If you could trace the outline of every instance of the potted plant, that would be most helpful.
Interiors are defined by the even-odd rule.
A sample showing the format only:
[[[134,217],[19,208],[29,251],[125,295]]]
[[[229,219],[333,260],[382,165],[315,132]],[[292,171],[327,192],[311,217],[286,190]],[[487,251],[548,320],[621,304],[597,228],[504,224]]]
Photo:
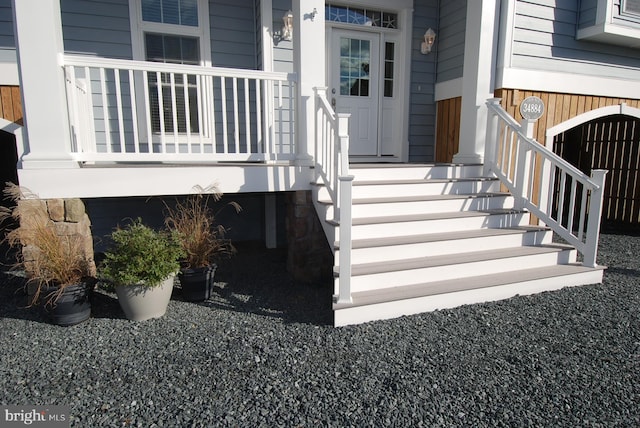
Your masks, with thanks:
[[[53,324],[65,326],[75,325],[89,318],[91,313],[90,295],[95,284],[93,254],[88,254],[83,240],[79,235],[65,234],[59,231],[55,222],[50,217],[46,202],[27,190],[12,183],[7,183],[4,192],[6,198],[11,199],[14,203],[11,208],[1,207],[0,219],[5,225],[4,240],[12,249],[16,249],[14,269],[25,273],[29,306],[43,305]],[[14,225],[7,227],[8,222]]]
[[[214,284],[214,277],[217,266],[215,261],[223,257],[232,255],[236,250],[230,241],[224,238],[226,231],[225,227],[216,223],[216,215],[210,206],[210,202],[219,202],[223,195],[215,184],[204,188],[198,186],[194,187],[195,192],[182,200],[176,200],[174,208],[166,205],[165,225],[168,229],[176,233],[183,249],[185,254],[181,267],[179,277],[184,299],[190,301],[203,301],[211,297]],[[241,211],[240,205],[234,201],[226,204],[232,206],[237,212]]]
[[[111,233],[111,238],[114,247],[105,252],[105,257],[100,268],[100,277],[114,285],[119,302],[127,318],[136,321],[140,321],[163,316],[166,312],[172,293],[174,278],[180,267],[178,260],[184,254],[175,233],[164,231],[157,231],[143,224],[139,217],[124,228],[119,227]]]

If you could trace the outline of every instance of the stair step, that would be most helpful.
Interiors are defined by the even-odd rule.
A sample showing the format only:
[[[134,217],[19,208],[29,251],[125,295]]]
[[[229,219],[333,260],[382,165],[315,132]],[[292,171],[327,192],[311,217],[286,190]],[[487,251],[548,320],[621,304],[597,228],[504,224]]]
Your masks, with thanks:
[[[352,200],[352,217],[360,217],[374,213],[382,216],[399,213],[408,214],[444,212],[471,210],[482,210],[506,208],[513,207],[514,199],[510,194],[501,192],[449,195],[421,195],[366,198],[360,198]],[[319,209],[324,211],[324,219],[333,218],[333,206],[330,200],[322,199],[318,201],[320,205]]]
[[[425,283],[419,283],[396,287],[352,293],[352,303],[334,303],[334,325],[341,326],[385,319],[455,307],[463,305],[500,300],[520,295],[527,295],[547,291],[557,290],[565,287],[599,283],[602,281],[603,267],[590,268],[577,264],[570,264],[531,269],[522,269],[514,271],[497,273],[469,278],[461,278]]]
[[[529,223],[529,213],[525,211],[509,209],[495,209],[497,210],[468,211],[441,213],[414,214],[358,218],[352,218],[352,239],[375,238],[388,237],[404,235],[432,233],[436,231],[443,232],[451,231],[470,230],[481,228],[489,228],[522,226]],[[336,227],[336,236],[338,236],[339,222],[330,219],[327,224]]]
[[[586,272],[603,272],[604,267],[591,268],[575,263],[570,264],[551,266],[533,269],[523,269],[473,277],[473,281],[469,281],[469,278],[463,278],[414,284],[398,287],[393,287],[352,293],[352,303],[334,303],[334,309],[367,305],[389,301],[442,294],[484,288],[545,278],[563,276]]]
[[[351,201],[353,205],[364,205],[390,203],[389,204],[412,202],[434,202],[446,200],[455,200],[478,199],[484,198],[507,197],[512,196],[507,192],[480,192],[482,193],[462,194],[455,194],[451,195],[447,194],[429,195],[413,195],[397,196],[381,197],[355,198]],[[332,205],[332,200],[324,198],[326,199],[319,199],[318,202],[324,205]]]
[[[543,254],[574,249],[571,246],[559,244],[547,244],[539,246],[526,246],[515,248],[497,249],[490,252],[485,251],[469,252],[447,255],[423,257],[392,261],[385,263],[370,263],[356,264],[352,265],[352,276],[368,275],[382,273],[434,267],[472,263],[483,261],[539,254]],[[337,269],[333,274],[337,274]]]
[[[436,178],[477,176],[482,174],[483,164],[459,164],[447,163],[425,164],[414,163],[402,164],[395,163],[381,164],[352,164],[350,167],[350,174],[355,176],[356,180],[378,179],[382,173],[385,177],[392,178]]]
[[[526,211],[514,209],[493,209],[491,210],[482,210],[474,211],[454,212],[436,213],[414,214],[386,216],[367,217],[355,218],[352,221],[352,225],[383,224],[434,220],[453,219],[477,217],[486,217],[492,215],[517,214],[527,213]],[[334,220],[328,220],[328,223],[339,227],[339,222]]]
[[[455,194],[468,194],[481,192],[485,193],[490,192],[499,191],[499,182],[496,178],[478,177],[468,177],[464,178],[436,179],[398,179],[378,180],[356,181],[353,182],[352,194],[354,199],[367,198],[401,196],[430,195]],[[321,189],[319,193],[320,198],[326,198],[326,189]]]
[[[494,182],[499,181],[493,177],[460,177],[458,178],[448,177],[442,178],[427,178],[405,179],[384,179],[360,180],[353,180],[353,187],[360,186],[386,185],[393,186],[408,184],[417,184],[440,183],[454,183],[477,182]]]
[[[416,235],[393,236],[380,238],[359,239],[352,241],[352,251],[351,260],[353,264],[357,264],[369,262],[382,263],[393,260],[405,259],[416,255],[427,256],[432,256],[475,251],[490,251],[496,249],[519,247],[525,245],[541,245],[551,243],[552,233],[548,228],[533,226],[524,226],[500,229],[482,229],[440,233],[432,233]],[[335,264],[339,265],[340,242],[334,242]]]
[[[481,229],[466,231],[439,233],[433,233],[417,235],[398,236],[382,238],[360,239],[352,241],[352,249],[393,246],[398,245],[420,243],[470,239],[482,237],[487,237],[503,235],[511,235],[515,234],[520,235],[529,232],[549,231],[550,229],[546,227],[534,226],[520,226],[515,227],[496,229]],[[339,242],[335,242],[334,246],[336,250],[339,250]]]
[[[572,247],[546,244],[539,246],[528,246],[499,249],[488,251],[476,251],[463,253],[395,260],[390,260],[383,262],[364,263],[352,265],[351,288],[353,292],[385,288],[392,286],[401,286],[413,283],[418,279],[425,279],[442,280],[482,275],[517,270],[524,267],[537,268],[560,264],[568,264],[576,261],[576,251]],[[334,267],[335,285],[339,287],[338,267]]]

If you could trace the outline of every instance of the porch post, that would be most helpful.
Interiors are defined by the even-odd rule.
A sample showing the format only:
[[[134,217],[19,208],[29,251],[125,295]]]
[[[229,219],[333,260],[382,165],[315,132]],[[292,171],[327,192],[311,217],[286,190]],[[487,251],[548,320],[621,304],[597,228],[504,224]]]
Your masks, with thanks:
[[[297,114],[296,118],[297,142],[296,162],[300,165],[312,165],[315,151],[315,122],[314,117],[315,95],[314,88],[326,86],[325,71],[325,0],[293,0],[294,25],[293,34],[294,68],[298,75]]]
[[[462,101],[459,150],[453,158],[454,162],[467,163],[482,163],[484,150],[488,114],[486,104],[487,99],[493,98],[494,83],[495,79],[496,47],[497,42],[496,31],[498,27],[497,22],[499,18],[499,0],[474,0],[467,2],[467,18],[465,39],[464,66],[462,85]]]
[[[12,4],[14,15],[15,31],[25,127],[27,139],[27,151],[21,162],[24,169],[35,168],[62,168],[79,167],[69,154],[70,137],[64,73],[61,63],[64,52],[60,5],[60,0],[40,0],[35,4],[29,1],[13,0]]]

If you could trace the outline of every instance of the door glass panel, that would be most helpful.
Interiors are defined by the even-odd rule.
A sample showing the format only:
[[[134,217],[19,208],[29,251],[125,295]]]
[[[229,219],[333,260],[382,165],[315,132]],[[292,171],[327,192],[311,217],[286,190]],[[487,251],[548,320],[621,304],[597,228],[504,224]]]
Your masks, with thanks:
[[[368,40],[364,40],[342,37],[340,39],[340,95],[369,97],[369,72],[371,53],[371,42]]]
[[[384,97],[393,97],[394,70],[394,53],[395,49],[394,43],[388,41],[385,45],[384,72]]]

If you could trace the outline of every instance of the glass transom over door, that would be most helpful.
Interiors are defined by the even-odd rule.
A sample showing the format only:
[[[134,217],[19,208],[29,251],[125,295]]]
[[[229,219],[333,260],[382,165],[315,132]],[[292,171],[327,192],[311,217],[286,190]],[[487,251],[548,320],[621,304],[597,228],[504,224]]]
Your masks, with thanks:
[[[379,101],[380,35],[373,33],[343,30],[333,30],[331,38],[331,84],[329,89],[332,102],[337,113],[351,113],[349,126],[350,138],[349,156],[375,156],[379,155],[378,132]]]

